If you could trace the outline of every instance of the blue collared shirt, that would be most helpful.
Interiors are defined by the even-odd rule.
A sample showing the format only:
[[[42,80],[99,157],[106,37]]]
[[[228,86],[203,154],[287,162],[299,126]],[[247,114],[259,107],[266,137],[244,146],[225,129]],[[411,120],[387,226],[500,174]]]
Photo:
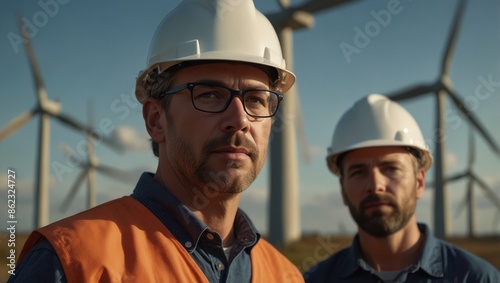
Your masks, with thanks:
[[[184,205],[178,201],[175,197],[154,179],[152,173],[143,173],[131,196],[140,202],[147,208],[168,228],[173,235],[186,249],[204,273],[210,282],[250,282],[251,276],[251,270],[250,251],[260,238],[259,234],[251,221],[243,211],[238,210],[234,221],[235,239],[228,261],[222,249],[222,239],[217,233],[211,230]],[[10,277],[8,282],[51,282],[62,283],[66,282],[64,271],[55,251],[48,241],[43,241],[33,248],[24,259],[20,262],[15,271],[16,275]]]
[[[490,264],[484,260],[470,253],[447,242],[440,240],[432,235],[428,227],[424,224],[418,224],[420,231],[425,234],[426,238],[422,254],[417,261],[398,275],[393,282],[472,282],[476,283],[483,282],[487,282],[496,283],[500,282],[500,272]],[[324,282],[383,282],[383,280],[376,275],[377,271],[370,266],[363,258],[360,248],[359,239],[356,235],[351,246],[340,251],[324,261],[313,267],[303,275],[307,283]]]

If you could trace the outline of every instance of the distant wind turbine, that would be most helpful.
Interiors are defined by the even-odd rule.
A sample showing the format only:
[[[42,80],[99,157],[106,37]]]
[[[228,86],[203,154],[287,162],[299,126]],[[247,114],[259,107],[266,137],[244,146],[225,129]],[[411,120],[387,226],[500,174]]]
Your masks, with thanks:
[[[458,216],[466,205],[468,209],[468,233],[469,237],[474,237],[476,234],[476,217],[475,213],[476,211],[474,189],[474,184],[477,184],[486,196],[488,200],[490,200],[496,208],[497,214],[500,213],[500,199],[489,185],[477,175],[474,169],[475,157],[476,152],[473,132],[470,130],[469,137],[469,149],[468,165],[465,171],[450,177],[448,180],[450,182],[462,179],[467,177],[467,184],[466,193],[463,201],[457,210],[456,216]]]
[[[458,94],[453,89],[449,74],[451,60],[455,47],[461,22],[466,4],[466,0],[461,0],[458,5],[450,32],[441,64],[441,70],[440,75],[435,82],[417,85],[392,94],[387,94],[390,98],[396,101],[413,98],[424,95],[428,93],[435,93],[437,106],[436,129],[434,141],[435,145],[434,162],[435,174],[434,222],[434,232],[437,237],[442,238],[446,236],[448,230],[447,225],[447,215],[446,188],[447,182],[445,178],[446,174],[446,169],[444,160],[445,152],[445,134],[444,113],[446,96],[448,96],[458,109],[482,136],[497,155],[500,155],[500,149],[496,142],[479,121],[471,110],[469,110]]]
[[[35,227],[40,227],[49,224],[49,195],[48,186],[50,150],[49,144],[50,132],[49,118],[54,117],[66,125],[72,128],[92,135],[96,138],[100,138],[103,142],[113,146],[114,143],[106,138],[101,136],[92,129],[84,127],[80,123],[61,113],[61,104],[57,101],[49,100],[46,91],[32,45],[30,38],[22,28],[21,16],[18,16],[19,26],[23,37],[23,41],[35,83],[35,90],[37,94],[37,105],[31,110],[24,113],[13,119],[0,130],[0,141],[11,135],[21,128],[32,118],[36,115],[40,115],[37,165],[35,186],[35,206],[34,213]]]
[[[463,200],[456,210],[455,216],[457,218],[466,205],[468,209],[467,221],[468,228],[467,228],[469,237],[474,237],[476,233],[476,211],[474,189],[474,184],[478,185],[486,196],[497,209],[496,219],[494,219],[493,228],[494,230],[500,214],[500,198],[495,193],[493,189],[475,172],[474,168],[475,158],[476,158],[474,136],[472,130],[469,131],[468,156],[467,166],[465,170],[445,178],[447,183],[452,183],[467,178],[467,183],[465,196]],[[425,187],[431,188],[435,188],[435,182],[428,182]]]
[[[77,163],[83,168],[62,204],[60,210],[64,213],[68,208],[86,177],[87,177],[87,209],[96,206],[96,172],[99,172],[116,180],[128,183],[129,179],[129,173],[101,164],[95,154],[95,148],[93,142],[93,136],[89,134],[86,140],[87,141],[86,145],[87,161]],[[68,145],[62,145],[62,151],[72,160],[81,160]],[[94,124],[94,116],[92,107],[88,104],[89,127],[92,128]]]
[[[288,92],[286,97],[281,106],[274,124],[274,128],[270,146],[270,193],[269,226],[269,240],[272,244],[280,246],[299,239],[301,235],[298,171],[296,147],[296,127],[298,127],[302,151],[306,160],[310,159],[303,126],[296,85],[294,85]],[[354,0],[312,0],[294,7],[290,6],[290,0],[277,0],[282,11],[266,15],[273,25],[279,37],[285,61],[289,70],[293,70],[293,31],[297,29],[310,28],[315,24],[313,14]]]

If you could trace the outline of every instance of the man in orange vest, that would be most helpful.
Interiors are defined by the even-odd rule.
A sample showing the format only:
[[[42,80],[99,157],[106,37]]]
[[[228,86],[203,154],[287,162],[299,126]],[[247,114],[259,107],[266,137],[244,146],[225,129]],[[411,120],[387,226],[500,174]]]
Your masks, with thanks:
[[[285,93],[294,83],[295,77],[285,66],[278,38],[271,24],[254,6],[252,0],[242,0],[229,9],[222,3],[205,0],[185,0],[159,24],[150,47],[147,67],[137,78],[136,96],[143,105],[143,115],[146,128],[150,136],[154,153],[159,159],[156,173],[143,173],[131,195],[101,205],[34,231],[27,240],[14,276],[8,282],[304,282],[297,268],[261,237],[246,214],[238,208],[241,196],[254,180],[264,165],[273,118]]]

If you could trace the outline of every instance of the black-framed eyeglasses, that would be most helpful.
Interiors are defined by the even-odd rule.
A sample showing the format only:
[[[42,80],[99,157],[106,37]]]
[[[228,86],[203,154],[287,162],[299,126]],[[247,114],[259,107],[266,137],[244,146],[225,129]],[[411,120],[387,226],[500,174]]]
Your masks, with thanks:
[[[226,110],[234,96],[240,96],[246,113],[251,116],[257,118],[265,118],[275,116],[280,102],[283,98],[283,94],[276,91],[261,89],[236,90],[219,85],[210,83],[186,83],[173,88],[160,94],[158,98],[160,99],[166,95],[174,94],[186,89],[190,91],[193,107],[200,111],[212,113],[220,113]]]

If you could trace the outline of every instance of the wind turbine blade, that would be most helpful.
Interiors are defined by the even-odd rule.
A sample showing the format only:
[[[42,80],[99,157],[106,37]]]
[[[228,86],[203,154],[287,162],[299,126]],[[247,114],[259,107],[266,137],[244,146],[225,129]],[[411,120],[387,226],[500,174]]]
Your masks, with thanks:
[[[448,75],[451,62],[451,58],[453,55],[456,43],[461,22],[465,9],[466,0],[461,0],[458,4],[457,10],[456,10],[453,22],[452,27],[448,36],[447,44],[445,49],[445,53],[443,57],[443,60],[441,64],[441,77]]]
[[[460,111],[469,121],[479,132],[497,155],[500,155],[500,149],[496,142],[479,121],[469,109],[465,105],[456,93],[449,88],[448,86],[444,85],[444,87],[453,102]]]
[[[307,12],[312,14],[324,10],[331,9],[337,6],[351,2],[355,2],[355,0],[310,0],[310,1],[303,3],[303,4],[293,8],[295,10],[299,10]]]
[[[459,217],[466,206],[467,204],[467,193],[466,196],[463,198],[462,199],[458,205],[455,211],[455,213],[454,217],[457,218]]]
[[[45,100],[47,96],[45,86],[42,79],[41,72],[39,68],[33,48],[31,39],[29,37],[26,33],[22,28],[23,24],[21,15],[18,15],[18,20],[19,28],[23,37],[23,41],[33,76],[35,80],[35,86],[39,103],[41,103]]]
[[[446,179],[447,182],[454,182],[459,180],[469,175],[467,170],[466,172],[458,173],[451,176],[447,178]],[[434,182],[427,182],[426,184],[426,188],[434,188],[435,184]]]
[[[76,181],[67,196],[64,200],[60,208],[60,210],[63,214],[66,211],[74,198],[82,182],[83,182],[89,168],[85,168],[80,174],[76,180]]]
[[[474,181],[473,175],[471,174],[472,170],[472,166],[469,170],[466,192],[466,201],[468,209],[468,230],[469,236],[473,237],[475,232],[474,233],[475,227],[475,210],[476,208],[475,203],[475,199],[473,187]]]
[[[470,126],[469,129],[469,146],[468,144],[469,150],[469,157],[468,155],[469,163],[469,168],[472,168],[474,164],[475,160],[475,141],[473,132]]]
[[[127,184],[130,183],[131,179],[130,173],[120,170],[101,164],[96,167],[96,170],[112,178],[125,183]]]
[[[399,101],[408,99],[420,96],[421,95],[434,91],[435,89],[434,85],[425,84],[421,84],[403,90],[392,94],[387,95],[391,100],[395,101]]]
[[[87,135],[87,153],[89,161],[96,160],[94,146],[93,139],[92,135]],[[87,104],[88,125],[91,128],[95,127],[94,126],[94,114],[90,101]]]
[[[36,109],[29,111],[22,114],[11,120],[8,124],[4,126],[4,128],[0,130],[0,141],[7,137],[11,135],[24,126],[34,115],[37,111]]]
[[[303,3],[297,6],[290,6],[290,1],[286,0],[278,0],[281,10],[280,12],[267,13],[266,16],[275,28],[280,27],[287,26],[295,30],[305,28],[312,28],[314,24],[314,18],[313,14],[324,10],[331,9],[335,7],[349,2],[353,2],[358,0],[311,0],[305,3]]]
[[[109,138],[99,134],[98,132],[91,128],[83,125],[79,122],[73,119],[68,116],[61,113],[54,116],[56,118],[65,124],[69,126],[78,131],[83,132],[87,135],[91,135],[94,139],[104,142],[106,144],[116,151],[120,153],[123,151],[113,140]]]
[[[296,91],[294,93],[296,100],[296,104],[295,102],[296,109],[295,111],[297,115],[295,121],[297,127],[300,145],[300,146],[304,160],[309,163],[311,160],[311,154],[308,145],[307,138],[303,121],[303,118],[300,105],[300,101]]]
[[[67,144],[61,142],[59,145],[59,149],[61,153],[62,153],[66,156],[71,156],[73,155],[73,151],[71,147]]]
[[[460,173],[450,176],[448,179],[447,177],[447,182],[453,182],[461,179],[469,175],[468,172],[462,172],[464,173]]]
[[[89,99],[87,105],[88,124],[90,127],[94,127],[95,113],[94,108],[94,104],[93,104],[91,99]]]
[[[68,116],[61,113],[54,116],[56,118],[68,126],[78,131],[87,131],[86,127],[79,122],[73,119]]]
[[[64,143],[60,143],[59,148],[59,149],[70,161],[76,165],[84,167],[83,166],[84,164],[82,158],[68,145]]]
[[[479,186],[487,196],[487,197],[495,206],[499,211],[500,209],[500,199],[495,193],[492,188],[488,186],[488,184],[481,179],[473,172],[471,172],[471,175],[474,180]]]

